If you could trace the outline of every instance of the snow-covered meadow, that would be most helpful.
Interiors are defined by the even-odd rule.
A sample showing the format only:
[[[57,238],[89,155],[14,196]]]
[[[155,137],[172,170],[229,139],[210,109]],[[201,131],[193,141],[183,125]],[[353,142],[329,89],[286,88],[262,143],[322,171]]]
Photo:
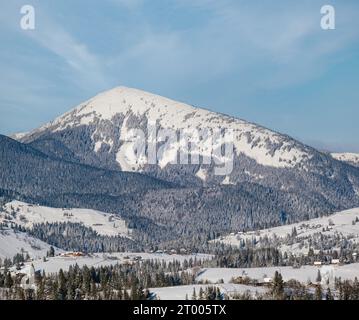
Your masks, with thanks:
[[[17,232],[12,229],[6,229],[4,230],[0,230],[0,258],[2,259],[15,257],[14,256],[19,253],[28,253],[30,257],[36,259],[44,257],[49,250],[50,249],[50,245],[38,239],[32,237],[22,232]],[[62,250],[57,249],[58,252],[62,252]]]
[[[96,253],[80,256],[74,256],[70,254],[66,255],[57,255],[54,257],[47,258],[46,261],[39,259],[26,263],[25,266],[32,263],[37,271],[44,271],[47,273],[57,273],[60,269],[67,271],[72,266],[78,265],[80,267],[86,266],[91,267],[96,267],[113,265],[118,264],[132,263],[136,261],[145,260],[154,260],[170,262],[175,261],[184,262],[182,261],[191,259],[204,260],[208,260],[212,258],[212,255],[202,254],[190,254],[186,255],[157,253],[147,253],[141,252],[137,253],[129,252],[119,252],[115,253]]]
[[[89,209],[77,209],[53,208],[25,203],[18,201],[13,201],[6,204],[3,211],[0,211],[0,222],[9,221],[30,229],[31,229],[34,224],[49,223],[64,222],[79,223],[96,231],[98,234],[108,236],[117,236],[130,237],[131,230],[127,228],[124,220],[117,215]]]

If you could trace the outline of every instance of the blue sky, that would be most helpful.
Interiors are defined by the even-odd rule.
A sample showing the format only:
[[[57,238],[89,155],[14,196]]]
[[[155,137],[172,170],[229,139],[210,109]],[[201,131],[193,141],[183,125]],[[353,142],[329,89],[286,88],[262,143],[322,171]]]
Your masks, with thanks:
[[[139,88],[178,100],[242,118],[290,135],[312,145],[329,150],[359,152],[359,1],[355,0],[278,0],[274,1],[228,0],[105,0],[48,1],[22,0],[2,1],[0,12],[0,133],[7,134],[32,129],[67,111],[79,103],[102,91],[120,85]],[[24,31],[20,27],[20,7],[25,4],[33,5],[36,11],[36,29]],[[323,31],[320,26],[320,7],[326,4],[333,5],[336,10],[336,29]]]

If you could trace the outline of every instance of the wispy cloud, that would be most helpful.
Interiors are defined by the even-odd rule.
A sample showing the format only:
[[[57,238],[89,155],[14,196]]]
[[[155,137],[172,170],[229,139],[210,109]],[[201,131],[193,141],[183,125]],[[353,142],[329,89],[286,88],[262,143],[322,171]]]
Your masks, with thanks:
[[[181,6],[187,6],[204,10],[210,11],[213,15],[206,25],[201,25],[194,33],[198,41],[192,42],[194,51],[199,47],[207,48],[212,44],[214,48],[206,53],[212,57],[211,65],[218,60],[218,48],[221,48],[224,54],[228,50],[227,55],[221,55],[221,61],[224,57],[232,68],[244,69],[250,72],[251,68],[259,76],[256,84],[268,88],[274,88],[297,84],[318,76],[332,63],[330,56],[345,48],[358,40],[359,31],[357,19],[354,13],[359,6],[354,2],[338,3],[337,22],[337,30],[331,31],[323,31],[320,27],[320,9],[323,4],[319,1],[301,1],[290,5],[281,1],[275,2],[253,3],[249,4],[245,1],[223,0],[225,1],[201,0],[189,1],[179,1]],[[270,66],[272,70],[263,74],[256,68],[261,65],[265,67]]]
[[[351,73],[351,80],[343,75],[336,80],[336,64],[341,64],[348,68],[356,62],[344,61],[348,55],[355,56],[355,47],[359,46],[359,23],[355,15],[359,6],[358,1],[331,1],[337,10],[337,30],[324,32],[320,27],[320,8],[324,2],[320,0],[289,1],[208,0],[169,0],[165,2],[147,0],[106,0],[98,3],[79,0],[72,6],[67,6],[60,2],[49,4],[45,1],[33,0],[37,16],[36,30],[32,32],[22,31],[19,27],[19,10],[23,1],[15,0],[3,5],[0,11],[0,39],[5,45],[0,53],[2,69],[12,76],[0,78],[0,88],[2,108],[19,108],[27,102],[35,109],[40,105],[39,96],[44,101],[41,106],[50,105],[61,113],[76,103],[98,92],[119,84],[133,86],[197,104],[247,118],[281,130],[283,126],[280,117],[287,117],[286,122],[291,129],[299,116],[305,117],[304,113],[294,112],[285,106],[296,101],[300,104],[313,105],[323,97],[318,93],[312,93],[311,102],[300,89],[313,86],[317,89],[323,88],[324,75],[330,74],[333,78],[331,86],[342,81],[342,93],[350,105],[347,112],[353,111],[355,95],[351,89],[357,78]],[[267,112],[266,108],[279,108],[278,103],[283,107],[276,119]],[[53,103],[55,97],[68,98],[62,105]],[[337,99],[327,98],[327,103],[334,105],[339,99],[336,94]],[[334,121],[340,112],[328,117]]]
[[[107,80],[105,76],[101,59],[89,50],[86,44],[77,39],[70,33],[64,29],[63,25],[56,23],[49,12],[42,12],[42,25],[38,27],[35,31],[26,33],[30,38],[34,40],[37,44],[50,51],[59,57],[69,66],[72,73],[77,76],[72,79],[80,86],[90,85],[102,87],[106,86]]]
[[[20,37],[28,38],[36,45],[41,47],[56,55],[62,62],[64,66],[63,72],[66,78],[80,87],[88,86],[99,87],[106,87],[107,82],[107,78],[104,73],[103,64],[100,57],[90,51],[86,44],[77,38],[65,28],[65,24],[56,22],[56,11],[47,9],[46,6],[34,5],[35,9],[36,26],[35,30],[27,31],[22,30],[17,22],[20,17],[19,12],[23,3],[19,1],[15,1],[8,5],[8,11],[12,13],[10,16],[6,16],[6,10],[2,17],[1,22],[6,29]],[[38,56],[39,62],[41,62],[42,57]],[[31,57],[33,60],[37,57]],[[18,12],[14,11],[16,8]]]

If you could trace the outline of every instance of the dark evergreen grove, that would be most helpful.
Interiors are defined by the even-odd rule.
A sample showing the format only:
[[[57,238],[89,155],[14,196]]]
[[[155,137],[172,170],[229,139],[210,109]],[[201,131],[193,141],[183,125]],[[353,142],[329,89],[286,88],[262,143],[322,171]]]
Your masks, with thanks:
[[[100,235],[92,229],[85,227],[81,224],[77,223],[43,223],[41,224],[35,224],[33,228],[26,230],[19,228],[21,230],[25,231],[30,235],[56,247],[71,251],[79,251],[87,253],[100,252],[120,252],[129,251],[138,252],[143,251],[143,247],[138,244],[129,238],[117,236],[106,236]]]
[[[151,300],[159,298],[149,288],[171,287],[196,284],[203,285],[198,291],[194,289],[190,300],[225,300],[229,299],[240,300],[258,299],[265,300],[359,300],[359,282],[356,278],[352,280],[343,280],[336,278],[332,290],[329,286],[322,287],[321,283],[303,284],[295,280],[284,281],[281,274],[277,271],[273,276],[273,281],[268,284],[260,284],[255,280],[248,278],[232,278],[232,283],[236,283],[265,288],[264,293],[253,295],[249,290],[242,293],[227,293],[220,290],[220,286],[196,281],[196,275],[191,269],[201,268],[202,262],[190,260],[182,263],[177,261],[169,262],[163,262],[150,260],[129,264],[118,264],[110,266],[94,267],[80,267],[76,265],[70,267],[68,271],[60,270],[55,274],[47,274],[43,272],[36,272],[34,280],[34,286],[27,288],[22,285],[22,274],[12,275],[5,266],[5,271],[0,274],[0,300],[89,300]],[[186,299],[190,299],[187,294]]]
[[[142,190],[149,190],[153,188],[171,187],[171,184],[148,176],[135,173],[125,173],[106,170],[63,160],[49,156],[25,144],[22,144],[10,138],[0,135],[0,186],[3,192],[12,193],[16,193],[28,198],[37,199],[45,199],[47,195],[76,194],[91,194],[119,196],[126,194],[136,193]]]
[[[5,270],[0,276],[0,299],[36,299],[65,300],[88,299],[103,299],[110,300],[115,299],[132,300],[153,299],[147,288],[156,287],[163,287],[195,284],[195,275],[190,272],[181,272],[187,269],[198,266],[202,263],[191,259],[182,263],[175,261],[166,263],[156,260],[150,260],[134,263],[136,264],[117,264],[113,266],[93,267],[89,268],[85,266],[81,268],[76,265],[71,267],[67,272],[60,269],[58,273],[54,275],[42,273],[37,273],[35,279],[36,289],[24,289],[20,286],[21,280],[21,276],[17,276],[11,275],[9,271]]]

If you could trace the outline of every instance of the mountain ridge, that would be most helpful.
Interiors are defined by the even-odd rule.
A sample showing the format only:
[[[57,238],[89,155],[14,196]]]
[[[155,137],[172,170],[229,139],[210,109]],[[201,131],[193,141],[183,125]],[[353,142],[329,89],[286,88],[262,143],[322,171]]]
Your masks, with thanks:
[[[309,196],[279,191],[252,183],[243,183],[239,186],[227,185],[208,187],[191,187],[183,188],[142,174],[110,171],[59,159],[46,155],[30,146],[0,135],[0,149],[1,153],[0,170],[0,200],[5,204],[15,199],[19,201],[56,208],[77,208],[92,209],[119,215],[133,231],[133,238],[142,245],[149,244],[171,243],[177,246],[182,246],[184,241],[191,247],[194,239],[205,238],[220,233],[225,233],[237,228],[257,228],[316,217],[329,208],[332,212],[336,208],[319,196]],[[36,228],[41,233],[42,224]]]
[[[288,139],[289,137],[250,122],[237,118],[192,106],[140,90],[124,87],[117,87],[113,89],[102,93],[80,104],[76,107],[63,115],[33,131],[24,135],[20,135],[20,141],[27,142],[35,140],[42,133],[47,131],[58,132],[70,128],[74,128],[84,125],[89,125],[94,124],[97,120],[102,121],[110,121],[116,116],[120,114],[125,116],[124,121],[127,126],[128,118],[125,117],[129,113],[138,117],[147,116],[147,119],[154,121],[159,121],[160,127],[167,128],[185,129],[189,124],[193,129],[204,125],[210,128],[214,128],[220,126],[222,128],[234,127],[237,133],[235,145],[243,153],[248,154],[259,163],[264,165],[280,167],[291,167],[299,162],[294,158],[300,158],[306,154],[311,148],[303,144],[295,145],[294,151],[282,152],[282,158],[279,162],[280,155],[276,149],[272,155],[268,154],[270,150],[263,145],[258,147],[245,141],[250,139],[248,136],[252,130],[257,130],[256,134],[262,134],[264,139],[271,140],[267,142],[274,144],[281,149],[291,149],[293,146],[287,146],[284,137]],[[113,141],[104,137],[100,139],[93,138],[94,143],[102,144],[112,145]]]
[[[359,153],[352,153],[346,152],[348,153],[331,153],[331,155],[334,159],[345,162],[346,163],[359,167]]]
[[[179,185],[200,187],[205,186],[233,185],[249,182],[257,183],[267,187],[290,192],[313,193],[323,196],[339,210],[359,205],[359,170],[335,159],[329,155],[306,145],[288,136],[246,121],[192,106],[140,90],[124,87],[117,87],[111,90],[103,92],[88,100],[51,122],[27,134],[22,135],[20,141],[34,145],[45,153],[52,149],[41,141],[51,145],[60,145],[67,150],[66,155],[72,154],[75,161],[110,170],[129,171],[144,173],[159,179],[172,182]],[[203,128],[216,129],[228,129],[233,131],[233,171],[225,176],[215,174],[216,165],[212,159],[211,164],[197,163],[177,164],[179,143],[171,141],[170,148],[158,156],[156,164],[150,164],[139,161],[134,164],[128,165],[125,151],[130,143],[124,138],[131,129],[141,130],[147,140],[151,136],[148,127],[151,122],[156,123],[157,134],[162,130],[172,130],[177,133],[187,129],[193,132]],[[212,156],[214,151],[201,141],[199,148],[204,156]],[[190,158],[197,155],[191,148],[188,152]],[[160,143],[156,144],[159,150]]]

